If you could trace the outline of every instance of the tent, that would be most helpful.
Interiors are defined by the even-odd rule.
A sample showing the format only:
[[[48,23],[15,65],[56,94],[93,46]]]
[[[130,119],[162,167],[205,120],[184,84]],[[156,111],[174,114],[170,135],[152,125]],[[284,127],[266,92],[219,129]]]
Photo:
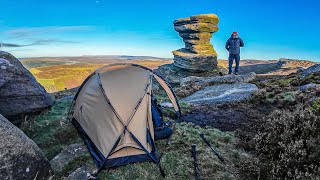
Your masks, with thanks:
[[[126,63],[124,64],[114,64],[105,66],[98,69],[86,78],[74,98],[74,109],[72,123],[78,131],[88,148],[98,167],[96,174],[104,169],[108,169],[136,162],[152,161],[158,165],[163,176],[160,164],[160,160],[157,154],[154,143],[154,123],[152,117],[151,98],[153,81],[157,81],[165,91],[173,104],[176,113],[179,118],[181,114],[180,108],[176,97],[170,86],[165,80],[148,68],[139,65]]]

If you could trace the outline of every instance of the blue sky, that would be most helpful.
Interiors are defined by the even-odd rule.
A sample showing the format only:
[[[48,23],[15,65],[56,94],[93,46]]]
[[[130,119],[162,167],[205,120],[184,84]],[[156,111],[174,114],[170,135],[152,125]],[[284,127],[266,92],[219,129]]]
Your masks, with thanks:
[[[272,0],[266,1],[240,0],[183,0],[163,0],[159,1],[147,0],[58,0],[0,0],[1,7],[0,20],[0,42],[8,44],[1,49],[8,51],[19,57],[42,56],[67,56],[90,55],[143,55],[163,57],[172,57],[171,51],[185,46],[181,39],[173,29],[172,23],[175,19],[198,14],[211,13],[216,13],[220,17],[219,31],[214,34],[211,41],[218,53],[220,58],[226,58],[228,54],[224,47],[224,43],[233,31],[238,31],[247,46],[242,49],[242,58],[261,59],[278,59],[282,57],[320,61],[320,13],[319,8],[320,2],[316,0]]]

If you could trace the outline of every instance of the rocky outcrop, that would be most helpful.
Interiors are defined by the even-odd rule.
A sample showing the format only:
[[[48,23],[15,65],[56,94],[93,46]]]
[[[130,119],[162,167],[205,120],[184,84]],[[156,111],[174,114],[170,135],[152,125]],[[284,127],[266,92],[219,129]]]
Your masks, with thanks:
[[[45,90],[36,80],[30,72],[22,65],[20,61],[10,54],[2,51],[0,51],[0,113],[4,116],[10,119],[15,116],[22,114],[26,114],[35,112],[42,109],[46,108],[52,105],[53,99]]]
[[[243,75],[238,75],[240,76],[232,75],[223,76],[207,77],[198,77],[192,76],[185,78],[181,79],[180,83],[180,87],[176,89],[176,94],[181,97],[185,97],[208,86],[216,85],[221,84],[242,83],[247,83],[255,79],[257,75],[253,72]]]
[[[292,69],[307,68],[316,64],[318,63],[307,60],[304,60],[290,59],[282,58],[278,60],[277,64],[279,68],[287,68]]]
[[[63,171],[64,167],[69,163],[88,152],[86,147],[84,145],[80,144],[71,144],[63,150],[49,162],[51,163],[53,169],[55,172],[59,172]]]
[[[200,72],[205,71],[210,71],[217,68],[217,54],[213,47],[210,43],[210,39],[213,33],[218,31],[218,24],[219,20],[217,15],[213,14],[203,14],[201,15],[192,16],[188,18],[182,18],[174,21],[174,29],[178,32],[180,37],[182,37],[185,44],[185,48],[180,49],[173,52],[174,58],[174,65],[180,68],[190,71]]]
[[[319,73],[320,71],[320,64],[315,64],[317,65],[314,65],[304,70],[302,70],[302,73],[301,78],[303,78],[309,75],[310,74],[315,73]]]
[[[258,88],[255,84],[245,83],[239,83],[235,84],[225,84],[213,86],[209,86],[181,100],[182,102],[186,102],[193,105],[210,105],[221,104],[232,103],[242,101],[247,99],[251,97],[251,96]]]
[[[29,180],[45,180],[50,179],[52,173],[50,164],[38,146],[30,139],[19,129],[16,127],[5,118],[1,114],[0,116],[0,178],[2,180],[14,180],[18,179]]]

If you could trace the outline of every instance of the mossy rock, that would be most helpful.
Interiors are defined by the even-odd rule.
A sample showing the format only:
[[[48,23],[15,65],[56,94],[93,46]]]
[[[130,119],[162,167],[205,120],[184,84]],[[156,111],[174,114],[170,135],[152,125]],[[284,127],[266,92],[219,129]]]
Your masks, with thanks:
[[[217,54],[213,47],[210,43],[206,44],[202,44],[196,45],[186,44],[186,49],[194,53],[199,54],[204,54],[213,55],[217,56]]]
[[[192,52],[188,49],[184,48],[181,49],[173,51],[172,52],[174,56],[181,57],[188,59],[193,58],[209,58],[213,57],[217,58],[217,55],[215,54],[199,54]]]
[[[178,25],[188,24],[191,23],[191,19],[189,17],[187,18],[181,18],[174,21],[173,23],[175,26]]]
[[[179,36],[183,38],[184,39],[200,40],[203,39],[210,39],[212,37],[212,33],[206,32],[202,32],[200,33],[179,33]]]
[[[213,14],[199,14],[201,15],[197,15],[185,18],[181,18],[174,21],[173,23],[175,26],[180,25],[182,25],[194,23],[207,23],[217,25],[219,23],[219,19],[217,15]]]
[[[209,44],[210,43],[210,39],[183,39],[184,43],[187,44],[196,45],[200,45]]]
[[[217,24],[219,23],[219,19],[217,15],[215,14],[201,14],[199,15],[192,16],[189,18],[193,21],[199,22],[210,23]]]
[[[207,32],[211,33],[219,31],[218,30],[218,26],[214,24],[206,23],[193,23],[191,24],[186,24],[182,25],[174,26],[175,31],[183,33],[187,33],[202,32]]]

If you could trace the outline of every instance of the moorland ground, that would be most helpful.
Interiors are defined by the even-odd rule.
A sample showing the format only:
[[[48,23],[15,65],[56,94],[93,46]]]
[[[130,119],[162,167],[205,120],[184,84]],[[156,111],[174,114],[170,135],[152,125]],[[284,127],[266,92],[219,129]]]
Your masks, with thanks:
[[[271,61],[244,60],[242,64],[241,73],[254,72],[258,74],[257,78],[251,82],[260,88],[248,101],[224,105],[200,106],[192,106],[182,103],[183,117],[175,124],[173,136],[170,140],[161,140],[156,142],[156,146],[160,153],[163,153],[162,164],[167,174],[167,179],[194,179],[193,163],[191,155],[191,144],[197,144],[200,174],[203,179],[314,179],[320,178],[318,171],[320,159],[318,145],[320,141],[319,136],[320,121],[318,117],[320,113],[320,88],[311,89],[303,91],[298,88],[309,83],[320,84],[320,73],[313,73],[301,79],[301,73],[297,72],[298,67],[307,67],[317,63],[301,61],[291,61],[287,63]],[[58,100],[74,95],[77,89],[71,89],[53,93],[57,100],[52,108],[40,114],[26,117],[20,128],[36,142],[50,160],[56,156],[65,148],[71,144],[82,142],[72,125],[66,121],[68,108],[71,103],[71,99]],[[100,174],[101,179],[160,179],[160,174],[156,166],[147,162],[122,167]],[[67,176],[76,169],[84,165],[88,166],[91,171],[95,168],[91,156],[87,153],[66,164],[62,171],[55,173],[55,178],[60,179]],[[219,161],[199,138],[200,133],[206,134],[210,142],[227,161],[226,167]],[[75,65],[82,68],[76,70],[80,72],[87,68],[91,68],[87,73],[104,64],[84,64],[80,63]],[[58,73],[62,64],[56,65],[37,67],[46,71],[53,67],[52,73]],[[152,61],[153,63],[147,61],[145,65],[155,68],[164,61]],[[165,113],[165,121],[177,122],[171,116],[170,112]],[[162,101],[168,101],[161,92],[157,97]],[[218,65],[226,67],[226,61],[220,60]],[[53,76],[46,76],[42,73],[42,77],[55,77]],[[74,86],[81,85],[75,83]]]

